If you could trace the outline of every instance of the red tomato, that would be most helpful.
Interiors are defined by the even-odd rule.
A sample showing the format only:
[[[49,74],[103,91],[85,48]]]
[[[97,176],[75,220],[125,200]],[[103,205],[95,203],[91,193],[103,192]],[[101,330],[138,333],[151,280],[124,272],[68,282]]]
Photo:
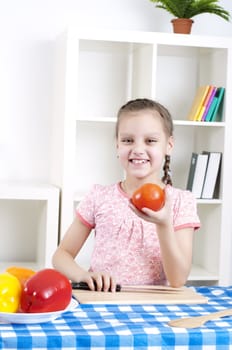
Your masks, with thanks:
[[[139,210],[140,210],[145,207],[153,210],[154,211],[158,211],[164,206],[165,200],[165,194],[163,189],[159,186],[155,184],[151,183],[146,183],[136,190],[133,194],[131,200],[132,204]]]
[[[51,269],[47,268],[39,271],[36,273],[25,282],[25,285],[21,295],[20,308],[20,312],[31,313],[35,313],[50,312],[62,310],[66,308],[69,304],[71,300],[72,294],[72,289],[70,281],[65,276],[55,269]]]

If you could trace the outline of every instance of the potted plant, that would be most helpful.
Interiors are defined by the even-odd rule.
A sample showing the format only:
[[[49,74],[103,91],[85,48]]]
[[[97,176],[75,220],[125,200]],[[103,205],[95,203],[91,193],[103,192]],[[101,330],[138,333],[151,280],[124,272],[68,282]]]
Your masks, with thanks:
[[[219,0],[149,0],[154,3],[155,3],[157,8],[160,8],[165,10],[171,14],[175,17],[172,21],[174,33],[180,33],[189,34],[191,31],[192,23],[195,22],[191,19],[195,16],[204,13],[210,13],[219,16],[228,22],[230,19],[230,13],[218,4]],[[180,24],[180,28],[179,29],[178,24]]]

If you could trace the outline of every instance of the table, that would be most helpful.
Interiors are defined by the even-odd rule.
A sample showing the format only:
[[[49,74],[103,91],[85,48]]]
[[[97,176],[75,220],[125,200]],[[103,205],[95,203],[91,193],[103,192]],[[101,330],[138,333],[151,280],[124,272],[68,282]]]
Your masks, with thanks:
[[[232,349],[232,316],[208,322],[202,327],[193,329],[171,328],[166,323],[171,319],[181,317],[196,316],[232,307],[232,286],[227,288],[214,286],[215,287],[196,287],[197,291],[208,297],[209,301],[207,304],[177,305],[127,305],[123,304],[112,305],[86,304],[80,305],[73,311],[68,311],[52,322],[37,324],[0,324],[0,349],[61,349],[65,350],[76,349],[90,349],[94,350],[111,349],[118,349],[127,350],[135,348],[140,350],[177,349],[203,349],[211,350],[216,349],[225,350]]]

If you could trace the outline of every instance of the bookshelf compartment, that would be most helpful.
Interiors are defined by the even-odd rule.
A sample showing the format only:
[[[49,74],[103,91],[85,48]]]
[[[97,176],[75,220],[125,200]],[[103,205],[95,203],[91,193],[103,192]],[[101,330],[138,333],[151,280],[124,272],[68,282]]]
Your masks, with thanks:
[[[79,98],[79,104],[78,117],[88,119],[114,117],[116,116],[119,106],[123,105],[132,96],[146,96],[151,94],[152,75],[151,72],[152,68],[153,46],[141,44],[132,43],[80,40],[79,63],[78,74]]]
[[[173,182],[175,186],[186,190],[188,176],[190,165],[192,152],[200,153],[203,151],[220,152],[224,153],[224,144],[220,141],[224,139],[224,127],[220,127],[220,126],[212,128],[207,126],[202,123],[195,122],[195,124],[185,125],[174,125],[174,137],[175,141],[174,150],[172,156],[172,166],[171,164],[172,172]],[[222,168],[221,173],[223,170],[223,166]]]
[[[46,261],[46,239],[45,235],[46,229],[46,201],[36,201],[28,200],[30,201],[16,200],[0,200],[0,210],[1,214],[0,218],[1,224],[1,229],[0,238],[3,243],[0,248],[1,262],[1,266],[8,266],[16,264],[23,266],[30,266],[33,268],[38,269],[45,266],[45,262],[50,265],[48,261]],[[11,234],[6,235],[5,232],[11,232]]]
[[[221,141],[224,140],[225,133],[225,129],[220,127],[218,128],[199,128],[201,129],[195,131],[195,145],[194,149],[198,152],[202,150],[210,151],[215,152],[223,152],[224,150],[224,143]]]
[[[173,119],[182,120],[187,120],[188,113],[191,107],[194,97],[199,86],[204,85],[213,85],[226,87],[227,83],[227,64],[228,50],[220,48],[198,47],[190,47],[158,45],[157,63],[156,92],[156,98],[170,110],[173,116]],[[222,119],[224,121],[224,113]]]
[[[0,257],[1,255],[0,267],[3,272],[6,268],[13,265],[28,267],[37,270],[42,268],[51,266],[51,258],[52,254],[56,248],[58,240],[58,223],[59,201],[59,189],[52,186],[39,185],[7,184],[0,184],[0,221],[1,225],[0,238],[2,243],[0,246]]]
[[[42,261],[39,262],[39,248],[44,245],[40,242],[45,225],[46,206],[46,202],[42,201],[36,201],[30,200],[26,201],[22,200],[0,200],[0,213],[1,229],[0,238],[3,243],[0,248],[1,261],[6,264],[11,261],[22,262],[22,264],[26,262],[31,262],[33,266]],[[5,235],[5,232],[13,232],[15,236]],[[30,216],[26,215],[30,212]]]
[[[218,279],[219,273],[219,249],[221,242],[221,228],[220,224],[221,220],[221,205],[217,204],[208,204],[198,203],[198,211],[201,222],[201,228],[194,233],[193,264],[194,266],[198,266],[203,271],[205,271],[205,278],[202,272],[202,280],[213,279]]]
[[[107,117],[112,116],[112,111],[116,111],[117,106],[125,100],[127,95],[128,84],[130,84],[128,74],[129,57],[128,52],[128,45],[121,43],[93,42],[91,41],[80,41],[79,66],[79,85],[80,97],[79,112],[79,116],[92,117]],[[115,100],[114,96],[118,97]]]

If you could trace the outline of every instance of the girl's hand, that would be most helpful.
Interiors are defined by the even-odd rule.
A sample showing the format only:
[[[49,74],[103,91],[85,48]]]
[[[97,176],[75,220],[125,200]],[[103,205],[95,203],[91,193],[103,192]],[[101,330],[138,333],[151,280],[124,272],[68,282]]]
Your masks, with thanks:
[[[108,274],[107,273],[97,272],[87,272],[82,276],[81,281],[82,281],[87,283],[90,289],[90,290],[95,291],[95,290],[98,291],[109,292],[107,291],[115,292],[116,290],[116,282],[114,278]]]
[[[164,190],[165,192],[165,203],[163,207],[158,211],[154,211],[148,208],[142,208],[142,211],[138,210],[131,202],[129,202],[129,206],[133,211],[133,212],[141,218],[147,221],[154,223],[158,225],[169,225],[172,221],[171,206],[172,202],[171,191],[171,186],[166,186]]]

